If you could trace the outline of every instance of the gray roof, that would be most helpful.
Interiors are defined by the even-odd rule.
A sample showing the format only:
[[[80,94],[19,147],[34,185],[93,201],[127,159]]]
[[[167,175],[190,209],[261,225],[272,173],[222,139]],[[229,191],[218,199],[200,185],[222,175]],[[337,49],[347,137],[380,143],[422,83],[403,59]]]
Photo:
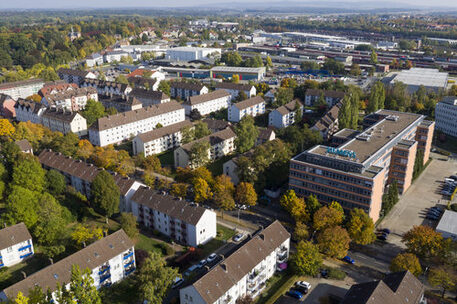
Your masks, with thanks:
[[[119,91],[123,92],[128,88],[130,87],[129,84],[120,83],[116,82],[101,80],[97,79],[85,78],[82,83],[84,85],[88,86],[92,86],[100,88],[104,88],[106,87],[115,89],[119,89]]]
[[[215,83],[214,86],[215,88],[220,89],[225,89],[243,91],[250,91],[253,86],[254,85],[236,83],[228,82],[222,82],[218,83]]]
[[[84,88],[69,89],[57,93],[44,95],[44,96],[49,103],[49,104],[53,104],[57,101],[73,98],[74,97],[87,96],[90,94],[96,94],[97,92],[95,88],[93,87],[82,87]]]
[[[89,72],[80,70],[64,68],[60,68],[57,72],[59,74],[64,74],[81,77],[81,78],[85,78]]]
[[[176,81],[171,81],[170,83],[170,87],[173,88],[185,89],[186,90],[198,91],[202,90],[205,86],[203,84],[190,82]]]
[[[191,96],[188,101],[184,102],[185,104],[194,105],[206,102],[224,97],[226,97],[231,96],[229,92],[223,89],[220,90],[218,90],[204,94]]]
[[[263,98],[260,96],[256,96],[251,98],[250,98],[235,104],[233,105],[236,107],[240,110],[242,110],[261,103],[265,102]]]
[[[45,107],[40,103],[35,102],[33,101],[20,98],[19,98],[14,106],[17,110],[17,108],[21,108],[22,110],[27,109],[32,112],[36,114],[41,109]]]
[[[38,78],[36,79],[32,79],[17,81],[13,82],[9,82],[0,84],[0,90],[23,86],[34,85],[39,83],[43,83],[44,85],[44,81],[42,79],[38,79]]]
[[[447,85],[448,77],[448,73],[441,72],[437,69],[421,68],[412,68],[409,70],[404,70],[398,73],[393,79],[391,83],[397,82],[401,82],[407,85],[411,85],[418,86],[423,85],[426,87],[430,87],[445,88]]]
[[[309,89],[306,91],[306,95],[309,96],[320,96],[323,92],[324,96],[325,97],[336,98],[340,98],[341,100],[344,96],[345,94],[346,93],[342,91],[330,90],[325,90],[313,89]]]
[[[445,232],[451,234],[453,234],[456,238],[457,236],[457,212],[456,212],[449,210],[445,210],[445,211],[438,224],[436,228],[437,232]]]
[[[139,137],[143,143],[146,143],[159,138],[179,132],[182,128],[188,126],[192,126],[192,124],[189,120],[185,120],[183,121],[178,123],[163,127],[155,129],[151,131],[145,133],[141,133],[136,136]]]
[[[181,146],[182,149],[188,152],[189,152],[194,144],[198,142],[207,141],[211,144],[209,145],[212,146],[229,139],[232,138],[236,137],[236,135],[234,131],[229,127],[225,129],[217,132],[202,138],[193,141],[188,143]]]
[[[48,109],[43,113],[42,117],[65,122],[71,123],[75,117],[78,113],[79,112],[74,112],[56,109]]]
[[[10,247],[14,245],[28,240],[32,238],[27,228],[24,223],[21,222],[21,223],[11,226],[5,228],[0,230],[0,250],[2,250]]]
[[[207,209],[196,205],[192,205],[187,202],[166,194],[164,195],[157,192],[147,187],[140,187],[131,198],[131,200],[148,208],[159,211],[171,217],[195,226],[200,220]]]
[[[160,91],[147,90],[145,89],[139,88],[135,88],[128,94],[131,96],[133,96],[143,98],[148,98],[152,100],[160,100],[170,99],[170,97],[164,93]]]
[[[208,128],[214,132],[217,132],[213,130],[215,130],[219,131],[225,129],[230,126],[231,126],[231,123],[225,120],[210,119],[206,118],[207,119],[203,119],[202,121],[207,124]]]
[[[13,299],[17,296],[18,292],[22,292],[27,297],[29,290],[35,286],[40,286],[45,293],[48,288],[53,291],[57,289],[57,284],[64,285],[70,282],[72,265],[78,265],[83,270],[87,268],[92,270],[100,266],[111,259],[133,247],[133,243],[122,229],[106,237],[99,240],[77,252],[29,276],[25,279],[3,290],[8,298]]]
[[[282,116],[289,114],[291,112],[293,112],[297,109],[295,109],[297,102],[301,108],[302,105],[301,102],[298,100],[294,100],[276,109]]]
[[[223,66],[216,66],[212,68],[211,67],[211,71],[219,72],[238,73],[260,73],[265,71],[267,69],[264,67],[257,67],[259,68],[251,67],[241,67]]]
[[[16,145],[20,148],[21,151],[28,151],[32,149],[32,147],[28,140],[27,139],[23,139],[21,140],[15,141]]]

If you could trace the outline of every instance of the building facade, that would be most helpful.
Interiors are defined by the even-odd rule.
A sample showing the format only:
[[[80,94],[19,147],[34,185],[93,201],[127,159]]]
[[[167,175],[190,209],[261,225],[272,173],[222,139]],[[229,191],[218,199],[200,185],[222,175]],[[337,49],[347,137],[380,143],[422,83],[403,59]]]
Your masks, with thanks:
[[[185,110],[186,115],[188,115],[194,110],[198,110],[201,115],[207,115],[213,112],[228,108],[230,104],[231,94],[225,90],[217,90],[206,94],[191,96],[188,100],[183,103]]]
[[[25,122],[29,121],[36,124],[41,124],[41,118],[42,114],[46,111],[46,108],[42,105],[33,101],[22,99],[18,99],[14,107],[16,114],[16,121]]]
[[[53,131],[61,132],[62,134],[66,134],[71,132],[79,136],[79,137],[87,135],[87,123],[85,118],[77,112],[70,112],[62,111],[54,109],[50,109],[45,111],[41,117],[41,124],[46,127]]]
[[[169,96],[159,91],[148,90],[139,88],[134,88],[129,94],[129,96],[132,96],[139,100],[142,103],[143,107],[169,102],[171,100]]]
[[[274,110],[269,113],[269,126],[273,126],[277,128],[284,128],[294,124],[297,117],[297,114],[301,113],[302,116],[303,110],[303,105],[298,100],[294,100]]]
[[[166,50],[166,59],[174,61],[189,61],[202,59],[207,58],[210,56],[219,55],[221,54],[221,48],[212,48],[190,47],[176,47],[172,48]]]
[[[450,136],[457,137],[457,97],[449,96],[444,98],[441,102],[437,103],[435,110],[435,115],[436,129]]]
[[[127,96],[133,89],[127,84],[101,80],[95,79],[86,78],[81,82],[81,87],[91,87],[95,88],[98,94],[108,96]]]
[[[91,72],[84,71],[72,69],[62,68],[57,71],[58,76],[63,80],[68,83],[74,83],[78,85],[78,86],[82,83],[84,79],[88,78],[91,79],[95,79],[97,78],[95,74]]]
[[[90,87],[80,88],[71,88],[70,88],[62,92],[53,93],[44,95],[41,101],[47,108],[51,107],[64,110],[71,111],[80,111],[84,109],[88,100],[90,99],[98,101],[98,94],[95,88]]]
[[[27,228],[23,222],[0,230],[0,268],[5,267],[9,267],[20,263],[26,259],[34,254],[34,250],[32,238]]]
[[[316,105],[323,94],[323,96],[326,104],[330,107],[334,106],[336,104],[341,101],[344,97],[345,93],[341,91],[327,90],[308,89],[305,94],[305,105],[308,106]]]
[[[170,94],[172,98],[179,98],[182,100],[187,100],[192,96],[198,95],[207,94],[209,91],[207,87],[201,84],[197,83],[192,83],[184,82],[174,81],[170,83]]]
[[[329,140],[339,129],[339,122],[338,118],[340,109],[343,103],[339,102],[329,109],[324,116],[319,119],[311,128],[313,130],[319,132],[324,140]]]
[[[216,83],[214,86],[215,90],[225,90],[229,92],[231,96],[231,100],[237,98],[240,92],[244,92],[247,98],[250,98],[255,96],[256,94],[256,90],[255,86],[247,84],[240,84],[228,82],[219,82],[221,83]]]
[[[265,102],[263,98],[259,96],[256,96],[245,100],[231,105],[228,110],[228,120],[232,122],[239,122],[244,116],[248,115],[254,117],[261,115],[265,113]]]
[[[1,93],[0,96],[0,115],[6,118],[15,118],[16,114],[14,105],[16,104],[15,100],[8,95]]]
[[[210,78],[219,78],[221,77],[227,79],[231,79],[234,75],[238,75],[240,80],[251,80],[258,81],[262,80],[265,76],[266,72],[266,68],[264,67],[253,68],[245,67],[218,66],[216,66],[210,69]]]
[[[42,88],[45,83],[42,79],[31,79],[27,80],[12,82],[0,84],[0,94],[8,95],[15,100],[22,98],[24,99],[32,95],[37,94],[40,89]]]

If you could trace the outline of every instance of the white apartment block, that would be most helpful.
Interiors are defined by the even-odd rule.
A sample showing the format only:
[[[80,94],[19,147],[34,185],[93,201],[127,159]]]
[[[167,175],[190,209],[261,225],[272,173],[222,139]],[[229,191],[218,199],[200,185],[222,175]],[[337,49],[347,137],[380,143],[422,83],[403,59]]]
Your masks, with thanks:
[[[265,102],[263,98],[259,96],[256,96],[245,100],[231,105],[228,110],[228,120],[232,122],[239,122],[244,116],[248,115],[254,117],[261,115],[265,113]]]
[[[195,247],[199,245],[204,244],[216,237],[217,233],[216,213],[208,209],[187,202],[166,194],[159,193],[147,187],[140,187],[133,196],[131,202],[132,213],[136,216],[139,223],[152,230],[156,230],[182,244]]]
[[[214,86],[215,90],[225,90],[229,92],[231,96],[231,100],[237,98],[240,92],[244,92],[248,98],[254,97],[256,94],[256,89],[254,85],[244,84],[240,84],[228,82],[219,82],[221,83],[216,83]]]
[[[34,254],[34,249],[33,245],[32,238],[27,228],[24,223],[18,223],[20,224],[13,225],[0,230],[0,268],[5,267],[9,267],[22,262],[23,261]]]
[[[0,94],[9,95],[12,99],[16,100],[20,98],[26,98],[32,95],[37,94],[40,89],[42,88],[45,83],[42,79],[30,79],[28,80],[11,82],[0,84]]]
[[[258,231],[243,245],[230,255],[221,261],[198,280],[191,285],[180,289],[180,304],[235,304],[238,299],[248,296],[254,299],[265,289],[267,280],[273,276],[278,269],[283,269],[289,257],[290,239],[290,235],[285,228],[281,225],[279,221],[275,221],[267,227]]]
[[[103,58],[103,56],[98,53],[95,53],[87,57],[86,58],[85,62],[86,62],[87,67],[92,67],[101,65],[104,63]]]
[[[114,283],[121,281],[133,272],[136,268],[136,264],[134,250],[134,244],[122,229],[101,239],[73,254],[30,275],[26,278],[0,292],[0,301],[14,300],[20,291],[27,297],[30,290],[39,285],[45,293],[49,288],[53,293],[53,302],[56,303],[55,292],[59,286],[65,286],[68,290],[71,279],[71,271],[72,265],[78,265],[81,270],[90,269],[95,288],[107,287]]]
[[[146,107],[136,110],[121,113],[100,118],[89,128],[89,140],[93,145],[102,146],[121,142],[128,139],[132,138],[138,134],[148,132],[158,127],[158,123],[163,127],[180,122],[185,120],[185,112],[183,107],[175,101],[171,101],[166,103]]]
[[[97,78],[95,74],[91,72],[79,70],[62,68],[57,71],[58,76],[63,80],[68,83],[74,83],[78,85],[78,86],[82,83],[84,79],[88,78],[91,79],[95,79]]]
[[[164,152],[170,149],[176,148],[181,145],[182,135],[181,130],[185,127],[191,127],[192,123],[188,120],[184,120],[184,121],[164,127],[155,129],[149,132],[143,133],[138,134],[133,140],[132,144],[133,148],[133,154],[136,155],[140,153],[144,153],[144,156],[147,156]]]
[[[210,145],[210,149],[208,151],[208,156],[210,161],[220,158],[231,153],[235,151],[235,141],[236,135],[232,129],[229,127],[225,129],[181,146],[177,148],[174,152],[174,163],[175,167],[185,167],[189,166],[192,168],[196,167],[196,164],[193,164],[191,158],[191,151],[192,147],[195,143],[204,141],[208,141]]]
[[[123,57],[129,57],[129,53],[128,53],[124,51],[111,51],[113,52],[108,52],[104,54],[103,58],[105,63],[110,63],[116,61],[116,62],[120,62]],[[135,58],[134,59],[135,61]]]
[[[213,112],[228,108],[230,106],[231,94],[225,90],[217,90],[206,94],[191,96],[188,100],[183,103],[186,115],[190,114],[192,110],[198,110],[201,115],[207,115]]]
[[[212,48],[190,47],[177,47],[173,48],[167,49],[166,54],[166,59],[174,61],[190,61],[202,59],[207,58],[212,55],[221,55],[221,48]]]
[[[42,98],[41,103],[48,107],[53,107],[59,109],[63,109],[69,111],[79,111],[84,109],[89,99],[93,100],[98,101],[98,94],[96,89],[92,87],[85,87],[83,88],[69,88],[63,92],[59,92],[51,94],[47,94]]]
[[[440,102],[436,105],[435,110],[435,116],[436,128],[446,134],[457,138],[457,97],[449,96],[446,97]]]
[[[269,126],[273,126],[277,128],[284,128],[289,126],[295,123],[296,115],[297,115],[297,111],[301,111],[303,114],[303,106],[298,100],[294,100],[274,110],[269,113]]]
[[[132,89],[129,84],[125,84],[114,82],[95,79],[86,78],[81,82],[81,87],[94,87],[98,94],[106,96],[111,96],[115,95],[126,96],[132,91]]]
[[[187,100],[192,96],[198,95],[207,94],[209,91],[207,87],[201,84],[197,83],[192,83],[184,82],[174,81],[170,83],[170,94],[172,98],[179,98],[182,100]]]
[[[14,107],[16,114],[16,121],[25,122],[29,121],[36,124],[41,124],[41,117],[46,110],[46,108],[41,104],[37,103],[33,101],[22,99],[18,99]]]
[[[77,112],[64,111],[53,109],[49,109],[44,112],[41,117],[41,124],[46,127],[53,131],[61,132],[62,134],[66,134],[71,132],[79,136],[79,137],[87,135],[87,123],[85,118]]]

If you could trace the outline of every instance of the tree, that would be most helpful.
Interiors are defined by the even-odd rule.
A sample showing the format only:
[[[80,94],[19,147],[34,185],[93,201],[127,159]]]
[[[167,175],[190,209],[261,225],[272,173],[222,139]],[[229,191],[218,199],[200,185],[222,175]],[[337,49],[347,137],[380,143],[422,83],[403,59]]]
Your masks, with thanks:
[[[203,117],[202,116],[198,109],[194,108],[196,109],[191,110],[190,114],[189,115],[189,116],[192,121],[199,120]]]
[[[246,296],[241,297],[236,300],[235,304],[253,304],[254,302],[251,296],[247,295],[244,295]]]
[[[115,78],[115,82],[118,83],[124,84],[128,84],[128,80],[126,76],[121,74],[120,74]]]
[[[8,196],[6,207],[6,212],[3,216],[6,221],[12,224],[23,222],[28,227],[34,227],[34,226],[38,220],[38,216],[37,211],[39,207],[38,204],[37,193],[27,189],[19,186],[13,185],[10,189],[10,193]]]
[[[338,125],[339,129],[350,128],[351,126],[351,104],[350,99],[348,95],[345,95],[342,101],[342,105],[338,113]]]
[[[307,213],[305,202],[303,198],[297,197],[294,190],[287,190],[285,194],[281,197],[280,202],[281,206],[287,210],[289,214],[293,217],[296,222],[306,222],[310,220],[308,211]]]
[[[329,227],[319,233],[317,239],[319,248],[322,253],[330,257],[338,258],[342,258],[347,255],[348,250],[351,239],[350,239],[349,235],[345,229],[339,226],[332,226],[334,227]]]
[[[372,50],[371,52],[370,59],[370,63],[373,64],[373,65],[378,63],[378,56],[376,52],[374,51],[376,50]]]
[[[64,218],[64,209],[55,199],[55,198],[48,193],[43,193],[39,199],[39,208],[37,211],[38,219],[34,231],[34,235],[40,244],[46,246],[54,246],[59,245],[58,242],[61,239],[65,232],[67,222]],[[63,246],[63,250],[65,249]]]
[[[112,175],[107,172],[103,170],[97,174],[92,183],[91,188],[91,198],[93,202],[95,207],[102,212],[106,216],[106,220],[119,210],[120,196],[120,191]]]
[[[327,58],[324,62],[322,69],[327,71],[331,74],[335,74],[344,75],[345,73],[345,68],[343,63],[341,62],[336,61],[336,60],[331,58]]]
[[[379,81],[377,81],[373,86],[370,93],[368,106],[367,108],[367,112],[370,113],[376,112],[377,110],[382,109],[384,108],[385,98],[385,89],[383,83]]]
[[[210,157],[209,152],[211,147],[209,141],[207,140],[201,140],[192,144],[189,154],[189,165],[194,168],[199,167],[205,165],[210,161]]]
[[[457,285],[457,276],[453,271],[449,269],[444,266],[441,266],[437,268],[432,268],[429,273],[428,279],[429,283],[433,286],[441,287],[442,289],[442,297],[443,299],[446,291],[446,290],[450,290],[454,289]]]
[[[307,225],[302,222],[297,222],[294,229],[293,238],[298,241],[306,241],[309,237],[309,233]]]
[[[208,184],[204,179],[200,178],[195,178],[193,181],[194,194],[194,198],[195,202],[200,203],[207,200],[212,195],[211,190]]]
[[[88,227],[81,225],[83,224],[78,224],[75,229],[71,235],[72,240],[73,240],[79,245],[86,244],[87,246],[87,242],[101,239],[103,236],[103,231],[101,228],[89,229]]]
[[[106,115],[105,111],[105,107],[100,102],[90,99],[89,99],[86,104],[85,108],[84,109],[81,113],[82,116],[86,119],[88,127],[92,125],[94,123],[100,118]]]
[[[239,83],[240,77],[238,74],[233,74],[231,78],[231,82],[235,83]]]
[[[137,237],[139,233],[137,225],[136,217],[131,213],[127,213],[123,212],[122,211],[120,219],[120,223],[121,229],[123,229],[128,236],[133,239]]]
[[[158,90],[169,96],[170,96],[171,86],[169,81],[160,81],[158,88]]]
[[[270,68],[273,67],[273,63],[271,58],[272,57],[268,56],[266,58],[266,66]]]
[[[247,99],[248,99],[247,94],[243,91],[239,91],[237,95],[236,94],[236,98],[233,101],[233,103],[235,103],[243,101]]]
[[[66,303],[72,303],[75,301],[78,303],[97,304],[101,304],[101,299],[97,289],[94,285],[94,281],[91,275],[91,270],[87,269],[83,271],[80,270],[79,265],[72,265],[71,278],[69,290],[69,296]]]
[[[382,200],[382,209],[385,215],[389,212],[398,201],[399,200],[397,183],[398,182],[394,181],[389,185],[387,193],[384,194]]]
[[[242,182],[240,182],[237,186],[236,188],[235,199],[238,203],[243,205],[254,206],[257,202],[257,193],[256,193],[252,183]]]
[[[204,122],[197,122],[194,126],[194,131],[196,140],[197,139],[199,139],[203,137],[207,136],[211,134],[211,132],[208,128],[208,125]]]
[[[53,169],[50,170],[45,173],[47,188],[50,193],[54,195],[59,195],[63,193],[65,191],[66,187],[66,182],[65,178],[62,174],[57,171]]]
[[[356,77],[360,76],[362,72],[360,67],[361,66],[355,63],[354,62],[351,66],[350,73],[351,75]]]
[[[181,144],[185,144],[193,141],[194,139],[195,141],[195,130],[193,126],[185,126],[181,130],[180,129],[182,138],[181,140]]]
[[[309,214],[310,218],[314,218],[314,214],[322,207],[317,198],[315,195],[310,195],[306,200],[306,209]]]
[[[90,141],[86,139],[79,140],[76,154],[77,157],[85,159],[89,159],[94,152],[95,150],[93,146],[90,142]]]
[[[393,260],[392,258],[391,264],[389,268],[392,272],[398,272],[407,270],[409,271],[416,276],[420,275],[422,273],[422,269],[419,260],[416,255],[415,255],[411,253],[399,253]]]
[[[297,246],[296,250],[296,254],[293,255],[291,259],[292,267],[294,270],[294,272],[300,275],[308,275],[313,276],[317,275],[322,264],[323,260],[321,255],[317,246],[310,242],[300,241]]]
[[[302,62],[300,65],[300,69],[303,71],[315,70],[319,70],[319,68],[320,68],[318,63],[314,61],[305,61],[307,62]]]
[[[293,78],[285,78],[281,80],[280,87],[283,88],[289,88],[294,89],[297,85],[297,81]]]
[[[72,156],[76,155],[77,150],[77,146],[79,142],[79,137],[75,134],[71,132],[63,136],[60,136],[56,138],[52,141],[52,144],[53,150],[57,151],[65,155],[66,156]]]
[[[314,213],[313,220],[313,228],[319,231],[331,227],[339,225],[342,223],[344,217],[344,213],[339,210],[326,206],[324,206]]]
[[[42,168],[40,163],[34,158],[27,158],[17,163],[13,170],[11,185],[14,185],[22,187],[32,191],[42,192],[44,189],[46,184],[45,175],[45,170]]]
[[[178,275],[178,269],[167,267],[165,261],[156,251],[152,251],[143,263],[137,274],[138,288],[142,302],[146,301],[150,304],[160,304],[162,303],[167,291],[175,279]]]
[[[251,149],[254,145],[259,134],[258,128],[254,125],[254,120],[251,116],[247,115],[242,118],[240,122],[235,128],[235,132],[237,136],[235,140],[235,144],[239,153],[244,153]]]
[[[374,233],[374,229],[375,229],[373,221],[369,216],[364,210],[359,208],[351,209],[349,222],[347,224],[348,233],[355,244],[365,245],[373,243],[375,241],[376,237]]]
[[[434,257],[442,255],[446,252],[447,248],[447,242],[445,241],[440,233],[435,231],[432,227],[426,226],[420,225],[422,226],[414,226],[413,228],[403,235],[402,241],[406,246],[409,252],[413,253],[420,257],[426,258],[430,257]]]
[[[160,160],[156,155],[149,155],[144,159],[143,166],[145,169],[146,170],[151,170],[154,172],[160,172],[161,168],[162,168]]]
[[[15,131],[15,127],[12,125],[8,119],[0,119],[0,136],[7,136],[9,137],[13,135]]]
[[[284,105],[288,103],[292,100],[294,96],[294,92],[292,88],[289,88],[281,87],[279,88],[278,88],[275,94],[275,99],[274,106],[278,107]]]
[[[224,62],[226,65],[231,66],[241,66],[243,61],[243,60],[239,53],[235,51],[231,51],[233,52],[226,52],[221,55],[221,62]]]
[[[189,185],[185,183],[175,183],[171,185],[171,194],[175,196],[180,198],[184,198],[187,196],[187,192],[189,187]]]

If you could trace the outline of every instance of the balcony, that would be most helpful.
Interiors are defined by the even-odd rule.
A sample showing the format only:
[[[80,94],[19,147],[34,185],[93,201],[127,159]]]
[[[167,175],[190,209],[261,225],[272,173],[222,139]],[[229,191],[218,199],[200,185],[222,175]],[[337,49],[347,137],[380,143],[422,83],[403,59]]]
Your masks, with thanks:
[[[124,255],[123,260],[129,259],[128,258],[133,256],[133,251],[129,252],[128,254]]]
[[[32,247],[31,246],[30,244],[25,246],[24,246],[18,249],[18,251],[23,251]]]
[[[135,267],[131,267],[130,269],[126,269],[125,272],[125,276],[127,276],[134,272],[136,269]]]
[[[107,280],[111,278],[111,274],[107,274],[105,275],[100,277],[100,284],[102,284]]]
[[[109,265],[107,266],[102,266],[98,273],[100,276],[107,272],[109,269],[110,271],[110,267]]]
[[[288,258],[288,256],[287,251],[286,253],[280,254],[277,255],[277,263],[279,264],[284,263]]]
[[[128,268],[129,266],[134,265],[134,260],[133,260],[128,263],[124,265],[124,268]]]
[[[20,256],[21,260],[22,259],[26,258],[32,255],[33,253],[34,252],[30,252],[28,253]]]

